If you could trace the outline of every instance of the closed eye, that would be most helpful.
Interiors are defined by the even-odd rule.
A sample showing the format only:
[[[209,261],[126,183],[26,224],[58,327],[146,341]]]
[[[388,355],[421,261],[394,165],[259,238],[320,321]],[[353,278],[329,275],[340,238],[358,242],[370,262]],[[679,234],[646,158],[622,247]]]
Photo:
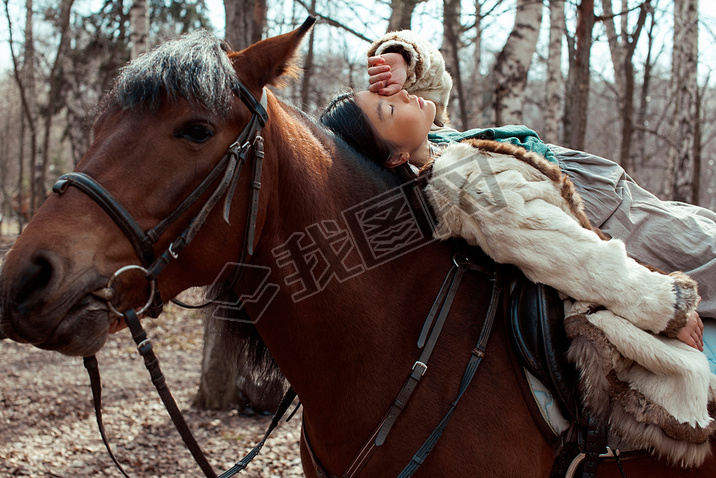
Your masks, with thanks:
[[[204,123],[191,123],[177,129],[174,133],[174,137],[185,139],[195,143],[203,143],[213,137],[214,133],[211,127]]]

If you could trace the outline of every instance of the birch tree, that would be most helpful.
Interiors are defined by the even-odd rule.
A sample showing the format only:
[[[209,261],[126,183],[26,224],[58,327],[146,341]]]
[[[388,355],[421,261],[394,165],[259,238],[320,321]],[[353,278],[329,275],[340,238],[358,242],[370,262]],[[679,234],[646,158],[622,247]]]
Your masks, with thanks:
[[[266,25],[267,13],[267,4],[266,0],[224,0],[226,19],[225,39],[234,50],[238,51],[243,49],[260,40],[261,40]]]
[[[595,23],[594,6],[594,0],[582,0],[577,8],[577,25],[575,34],[573,38],[568,38],[569,52],[569,70],[566,89],[565,102],[565,112],[563,118],[564,144],[572,149],[585,150],[585,143],[590,86],[590,64],[593,28]]]
[[[134,0],[130,10],[130,25],[131,59],[135,59],[148,50],[149,18],[149,13],[147,5],[147,0]]]
[[[635,71],[633,58],[639,38],[648,14],[651,10],[651,0],[644,1],[639,8],[639,15],[633,32],[629,33],[628,10],[629,12],[628,0],[621,0],[621,11],[617,16],[621,19],[619,33],[616,29],[615,20],[611,0],[601,0],[603,15],[602,19],[606,32],[614,69],[615,81],[620,108],[621,131],[620,164],[628,172],[633,172],[634,162],[632,151],[632,138],[634,134],[634,111]]]
[[[699,200],[693,194],[693,184],[699,180],[698,172],[694,171],[694,150],[696,107],[698,93],[697,76],[698,41],[698,0],[674,0],[674,29],[671,78],[672,131],[671,135],[672,143],[668,156],[667,181],[667,191],[674,200],[690,202]]]
[[[532,58],[535,52],[542,18],[543,5],[541,0],[517,0],[517,9],[513,28],[504,47],[497,57],[494,68],[494,124],[499,125],[522,123],[522,112],[524,104],[527,76]]]
[[[544,141],[549,142],[559,143],[560,120],[563,109],[564,83],[561,66],[562,54],[562,43],[565,30],[565,0],[549,0],[550,22],[547,67],[546,101],[544,121]]]

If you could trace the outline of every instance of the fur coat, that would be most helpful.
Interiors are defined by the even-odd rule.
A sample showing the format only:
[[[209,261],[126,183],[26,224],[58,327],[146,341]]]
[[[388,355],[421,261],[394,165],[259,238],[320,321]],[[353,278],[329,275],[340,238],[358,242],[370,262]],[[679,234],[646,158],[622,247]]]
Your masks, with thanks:
[[[530,280],[554,287],[565,296],[566,327],[572,342],[569,355],[581,372],[581,390],[586,408],[612,425],[612,429],[631,447],[650,449],[678,463],[691,466],[700,464],[710,450],[708,440],[716,427],[714,420],[716,380],[703,354],[674,339],[700,301],[696,283],[681,272],[663,273],[644,266],[628,257],[623,242],[605,237],[590,225],[571,182],[556,166],[536,154],[508,143],[480,140],[472,140],[448,146],[423,173],[427,178],[426,195],[437,216],[436,237],[460,237],[481,248],[497,262],[517,265]]]

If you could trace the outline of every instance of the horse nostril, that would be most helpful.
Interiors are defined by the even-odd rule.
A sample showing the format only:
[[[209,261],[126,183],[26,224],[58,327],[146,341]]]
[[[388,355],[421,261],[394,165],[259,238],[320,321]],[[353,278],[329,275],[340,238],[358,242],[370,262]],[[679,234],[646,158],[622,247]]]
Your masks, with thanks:
[[[42,253],[35,253],[30,262],[25,268],[19,276],[15,296],[15,303],[19,311],[25,313],[44,294],[39,294],[48,286],[53,275],[54,268],[51,261],[48,256]]]

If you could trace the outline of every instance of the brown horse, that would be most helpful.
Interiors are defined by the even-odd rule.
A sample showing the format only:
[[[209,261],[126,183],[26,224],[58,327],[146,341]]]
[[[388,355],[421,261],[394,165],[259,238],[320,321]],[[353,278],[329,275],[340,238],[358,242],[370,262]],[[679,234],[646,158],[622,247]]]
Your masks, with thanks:
[[[250,189],[259,187],[251,176],[239,174],[226,222],[219,207],[211,210],[190,244],[157,275],[157,288],[162,298],[171,298],[189,287],[210,285],[233,274],[225,265],[242,261],[247,239],[249,252],[246,271],[234,285],[235,292],[252,297],[243,304],[261,338],[304,405],[304,426],[318,460],[331,475],[341,476],[390,407],[420,353],[416,345],[421,328],[454,258],[454,244],[433,241],[415,224],[415,208],[406,207],[412,197],[397,178],[355,154],[311,120],[264,88],[291,71],[290,63],[308,25],[291,33],[263,41],[241,52],[227,55],[213,37],[199,34],[167,45],[127,67],[105,101],[94,126],[94,142],[75,170],[89,176],[121,204],[144,232],[172,216],[152,245],[155,256],[167,251],[213,194],[210,189],[200,194],[198,200],[175,214],[176,209],[226,157],[225,152],[254,117],[237,79],[258,103],[264,94],[268,119],[261,132],[266,147],[253,237],[244,233],[252,211]],[[102,347],[108,334],[121,328],[121,320],[107,306],[121,311],[147,303],[147,284],[140,269],[117,273],[123,266],[140,264],[141,247],[127,240],[115,221],[85,190],[61,187],[47,200],[6,257],[0,280],[1,330],[8,338],[71,355],[91,355]],[[484,359],[440,441],[415,475],[425,477],[547,477],[555,454],[538,429],[521,394],[500,311]],[[491,296],[490,274],[466,274],[423,379],[383,445],[374,452],[359,477],[396,477],[449,409],[457,393],[464,368],[477,341]],[[716,476],[716,461],[710,459],[701,469],[686,471],[649,457],[624,463],[628,477]],[[302,455],[306,476],[317,477],[303,439]],[[620,476],[612,464],[599,468],[599,476]],[[225,312],[237,304],[224,303]]]

